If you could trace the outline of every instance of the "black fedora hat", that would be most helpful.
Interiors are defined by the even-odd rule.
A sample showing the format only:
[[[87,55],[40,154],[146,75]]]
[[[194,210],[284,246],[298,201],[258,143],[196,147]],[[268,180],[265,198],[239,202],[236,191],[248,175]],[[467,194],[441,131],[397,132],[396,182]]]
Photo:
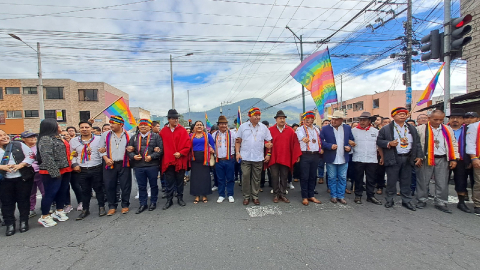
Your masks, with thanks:
[[[276,116],[274,118],[276,119],[278,117],[283,117],[287,118],[287,117],[282,110],[278,110],[280,111],[277,111]]]
[[[456,108],[458,109],[453,109],[450,114],[449,117],[454,116],[459,116],[464,117],[465,115],[465,111],[462,109]]]
[[[179,114],[178,113],[175,109],[171,109],[168,111],[167,118],[179,118]]]

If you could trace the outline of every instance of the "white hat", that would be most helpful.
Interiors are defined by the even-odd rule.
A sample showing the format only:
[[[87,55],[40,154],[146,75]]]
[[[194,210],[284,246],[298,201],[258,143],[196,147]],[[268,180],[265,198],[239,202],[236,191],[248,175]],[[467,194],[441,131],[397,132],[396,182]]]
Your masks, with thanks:
[[[344,113],[343,112],[343,111],[338,110],[334,112],[333,115],[329,116],[329,118],[334,119],[344,119],[345,117]]]

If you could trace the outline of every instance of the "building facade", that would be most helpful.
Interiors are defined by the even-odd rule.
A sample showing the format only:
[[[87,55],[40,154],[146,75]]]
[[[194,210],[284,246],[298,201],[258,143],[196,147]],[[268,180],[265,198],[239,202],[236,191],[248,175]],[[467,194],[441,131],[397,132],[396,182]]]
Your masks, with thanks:
[[[140,119],[148,119],[152,120],[151,115],[149,110],[144,109],[140,107],[130,107],[130,109],[134,118],[138,121]]]
[[[476,0],[461,0],[461,15],[464,16],[470,13],[473,17],[471,23],[468,24],[472,26],[472,31],[468,35],[472,37],[472,41],[464,47],[462,55],[462,59],[467,60],[467,93],[478,91],[480,90],[480,24],[480,1]]]
[[[103,110],[117,99],[123,96],[128,105],[128,94],[104,82],[78,82],[68,79],[43,79],[44,95],[44,106],[45,118],[56,118],[63,130],[69,126],[73,126],[77,127],[80,120],[87,120],[102,112]],[[2,129],[8,134],[18,134],[26,130],[34,132],[38,132],[40,123],[39,112],[39,98],[37,90],[38,79],[0,79],[0,129]],[[101,126],[109,121],[105,115],[101,114],[95,118],[94,126]]]

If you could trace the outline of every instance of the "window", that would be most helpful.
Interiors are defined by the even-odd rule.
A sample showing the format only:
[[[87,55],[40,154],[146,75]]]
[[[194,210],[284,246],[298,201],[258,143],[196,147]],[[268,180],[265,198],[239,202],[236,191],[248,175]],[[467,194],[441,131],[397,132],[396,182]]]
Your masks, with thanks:
[[[5,124],[5,112],[4,111],[0,111],[0,124]]]
[[[373,107],[374,109],[379,108],[379,99],[374,99],[373,102]]]
[[[348,104],[347,106],[347,110],[349,110],[353,108],[353,104]]]
[[[5,88],[6,94],[20,94],[20,88],[18,87],[7,87]]]
[[[82,111],[78,112],[80,113],[80,121],[88,121],[90,118],[90,111]]]
[[[22,111],[7,111],[7,119],[15,119],[22,118]]]
[[[353,110],[356,111],[362,111],[363,109],[363,101],[359,101],[361,102],[357,102],[353,104]]]
[[[47,119],[49,118],[57,120],[59,122],[66,122],[66,110],[46,110],[44,111],[45,117],[45,119]]]
[[[37,110],[25,110],[24,112],[25,118],[30,117],[39,117],[39,111]]]
[[[63,93],[63,87],[46,87],[46,99],[62,99],[64,98]]]
[[[98,90],[96,89],[80,89],[78,90],[79,96],[79,101],[98,101]]]
[[[3,88],[0,87],[0,99],[3,99]]]
[[[37,94],[37,87],[23,87],[23,94]]]

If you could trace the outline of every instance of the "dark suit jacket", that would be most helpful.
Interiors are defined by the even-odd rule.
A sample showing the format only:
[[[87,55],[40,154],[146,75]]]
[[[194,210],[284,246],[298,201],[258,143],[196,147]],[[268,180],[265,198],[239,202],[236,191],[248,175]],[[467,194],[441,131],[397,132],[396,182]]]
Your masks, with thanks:
[[[339,147],[349,146],[349,140],[355,141],[349,125],[343,124],[344,136],[344,142],[338,142],[337,144],[332,125],[322,127],[320,135],[322,142],[322,149],[324,149],[323,159],[327,163],[333,163],[336,157],[337,150],[332,150],[332,145],[336,144]],[[345,155],[345,162],[348,163],[350,159],[350,152],[345,152],[344,157]]]

